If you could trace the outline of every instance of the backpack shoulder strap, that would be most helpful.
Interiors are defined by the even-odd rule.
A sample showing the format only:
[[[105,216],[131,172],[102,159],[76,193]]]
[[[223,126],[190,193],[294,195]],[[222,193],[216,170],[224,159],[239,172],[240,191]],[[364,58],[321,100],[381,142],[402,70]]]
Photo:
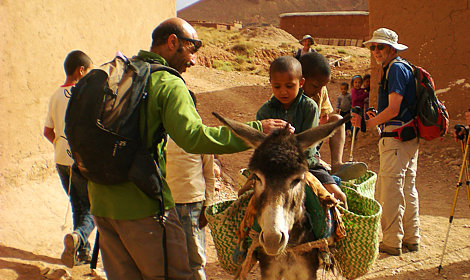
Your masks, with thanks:
[[[297,59],[300,59],[301,53],[301,49],[299,48],[296,53],[294,57]]]
[[[161,64],[161,62],[155,59],[150,58],[142,59],[137,57],[133,57],[132,60],[136,61],[140,61],[144,63],[146,63],[150,65],[150,73],[153,73],[157,71],[166,71],[173,75],[177,76],[185,82],[183,78],[179,72],[175,69],[169,66],[164,66],[166,65]]]
[[[395,63],[401,63],[407,66],[407,67],[411,72],[414,78],[415,82],[416,83],[417,83],[416,79],[415,66],[407,60],[403,58],[399,57],[396,58],[390,62],[389,66],[386,72],[386,78],[387,88],[388,86],[388,75],[391,65]],[[405,98],[404,100],[403,98],[403,102],[405,102],[406,107],[405,109],[400,116],[402,118],[407,111],[411,112],[412,115],[416,115],[416,102],[412,105],[408,105]]]
[[[385,74],[387,80],[388,78],[388,74],[392,64],[397,63],[401,63],[405,65],[409,68],[413,75],[414,75],[414,72],[413,65],[408,61],[406,59],[400,58],[397,57],[390,62]]]
[[[137,61],[142,61],[150,66],[150,71],[149,75],[157,71],[166,71],[173,75],[179,77],[185,84],[185,81],[179,72],[175,69],[171,67],[163,65],[159,61],[152,59],[147,59],[144,61],[140,59],[133,57]],[[157,143],[158,145],[162,140],[166,142],[167,134],[163,124],[161,124],[157,129],[152,137],[152,143],[150,147],[150,153],[155,155]],[[146,124],[144,127],[144,142],[148,136],[148,127]],[[147,103],[148,98],[147,97],[143,101],[147,111],[148,101]],[[146,115],[144,113],[145,117],[146,119]],[[144,121],[147,122],[147,119]]]
[[[178,77],[184,81],[182,82],[185,82],[183,78],[179,72],[175,69],[171,67],[167,66],[157,63],[151,63],[150,65],[150,69],[151,73],[153,73],[157,71],[166,71],[173,75]]]

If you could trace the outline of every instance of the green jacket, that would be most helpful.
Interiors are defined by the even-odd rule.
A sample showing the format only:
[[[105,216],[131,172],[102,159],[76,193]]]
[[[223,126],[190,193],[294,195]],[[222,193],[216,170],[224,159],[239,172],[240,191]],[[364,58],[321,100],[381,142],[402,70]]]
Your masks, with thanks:
[[[278,101],[274,96],[260,107],[256,115],[256,120],[271,119],[282,119],[290,123],[295,129],[295,133],[300,133],[312,127],[318,126],[319,118],[319,112],[318,107],[315,101],[303,94],[303,90],[300,90],[295,100],[290,106],[288,110],[285,110],[281,102]],[[306,150],[306,154],[309,167],[313,167],[319,161],[315,156],[319,155],[316,147],[313,147]]]
[[[144,135],[144,126],[147,125],[148,132],[146,142],[150,148],[154,133],[162,123],[165,129],[175,142],[187,152],[199,154],[223,154],[239,152],[248,149],[247,145],[239,138],[234,135],[227,127],[208,127],[203,124],[187,88],[181,79],[165,71],[156,71],[150,76],[147,87],[149,97],[147,107],[141,107],[141,134]],[[118,219],[138,219],[155,215],[159,212],[160,207],[157,201],[147,196],[131,182],[115,185],[102,185],[89,181],[88,186],[91,208],[91,213],[96,216]],[[158,164],[165,177],[165,152],[166,146],[163,141],[156,146]],[[165,180],[163,192],[165,209],[172,209],[174,205],[170,190]],[[167,62],[157,54],[141,50],[137,56],[143,59],[150,58],[158,60],[164,65],[168,66]],[[255,129],[262,130],[261,122],[256,121],[246,123]]]

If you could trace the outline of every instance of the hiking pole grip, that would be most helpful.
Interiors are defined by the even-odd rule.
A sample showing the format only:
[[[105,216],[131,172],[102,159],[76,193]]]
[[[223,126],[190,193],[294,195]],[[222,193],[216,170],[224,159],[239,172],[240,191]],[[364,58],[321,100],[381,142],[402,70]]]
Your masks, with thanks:
[[[377,116],[378,112],[374,107],[369,107],[365,112],[364,116],[365,120],[370,120],[368,119],[375,118]],[[375,126],[375,128],[380,136],[381,132],[381,131],[379,127],[377,126]],[[365,123],[364,121],[364,125],[365,127]]]
[[[457,123],[454,127],[457,137],[458,140],[465,140],[468,135],[468,132],[464,125],[458,124]],[[465,133],[460,133],[463,131]]]
[[[359,106],[355,106],[351,108],[351,112],[354,113],[361,115],[361,111],[362,111],[360,107]]]

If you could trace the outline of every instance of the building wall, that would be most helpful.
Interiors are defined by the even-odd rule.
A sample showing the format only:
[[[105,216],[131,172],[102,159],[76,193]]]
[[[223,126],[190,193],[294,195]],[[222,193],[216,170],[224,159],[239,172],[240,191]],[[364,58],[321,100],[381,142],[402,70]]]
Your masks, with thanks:
[[[383,0],[373,0],[369,2],[370,22],[370,37],[375,29],[386,27],[395,31],[399,36],[399,41],[410,48],[399,54],[416,65],[420,65],[430,72],[435,80],[438,97],[444,101],[452,118],[457,117],[470,107],[470,37],[467,30],[470,25],[470,0],[445,1],[435,0],[424,1],[416,0],[398,0],[394,2]],[[371,91],[371,104],[376,104],[378,83],[378,67],[372,57],[371,64],[372,68]]]
[[[146,1],[142,0],[116,1],[71,0],[65,1],[48,1],[44,0],[30,1],[2,0],[0,4],[0,22],[2,37],[0,44],[0,155],[0,171],[7,166],[7,162],[25,160],[29,158],[32,162],[36,162],[41,159],[30,158],[32,154],[45,153],[45,158],[51,159],[52,147],[42,135],[45,116],[49,98],[53,91],[66,80],[62,62],[70,51],[79,49],[89,54],[96,66],[112,59],[116,51],[121,50],[126,56],[132,56],[140,49],[148,50],[151,43],[151,31],[164,19],[176,16],[176,0]]]
[[[369,16],[368,12],[311,12],[307,13],[286,13],[280,15],[280,27],[294,36],[299,39],[303,37],[303,35],[308,34],[316,38],[331,38],[354,39],[359,39],[361,40],[367,37],[369,32]]]
[[[219,30],[238,30],[242,28],[242,24],[238,22],[234,22],[231,24],[223,23],[211,22],[195,20],[195,21],[188,20],[188,24],[189,23],[193,26],[200,26],[218,29]]]

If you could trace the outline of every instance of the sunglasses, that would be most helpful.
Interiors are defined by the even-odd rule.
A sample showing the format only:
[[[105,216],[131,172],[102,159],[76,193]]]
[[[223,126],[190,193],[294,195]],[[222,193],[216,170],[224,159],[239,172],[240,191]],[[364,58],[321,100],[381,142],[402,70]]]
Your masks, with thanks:
[[[377,45],[372,45],[369,47],[371,51],[375,51],[376,48],[380,51],[384,49],[385,47],[385,45],[383,44],[379,44]]]
[[[179,40],[180,39],[181,39],[192,43],[194,47],[194,52],[198,51],[198,50],[202,45],[202,41],[197,39],[187,38],[188,37],[177,36]]]

